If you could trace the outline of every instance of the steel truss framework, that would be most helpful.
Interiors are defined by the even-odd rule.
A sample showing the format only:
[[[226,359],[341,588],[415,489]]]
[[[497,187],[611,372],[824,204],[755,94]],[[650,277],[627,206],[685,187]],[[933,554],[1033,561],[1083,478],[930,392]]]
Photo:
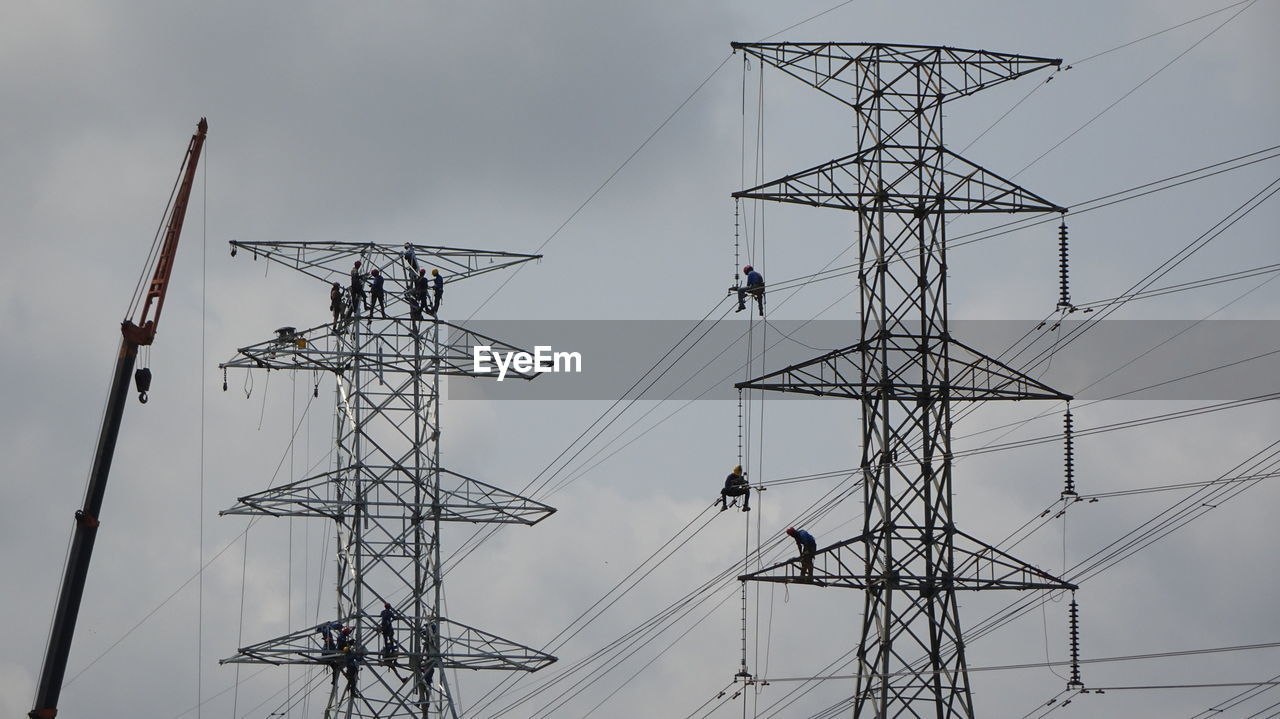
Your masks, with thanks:
[[[942,47],[848,43],[735,43],[733,47],[776,67],[854,109],[858,152],[735,194],[744,197],[843,209],[857,213],[861,319],[859,340],[851,346],[743,383],[739,387],[859,399],[861,411],[864,524],[861,535],[818,550],[810,570],[797,558],[741,577],[745,580],[837,586],[862,590],[865,600],[853,707],[854,717],[974,717],[956,595],[961,590],[1075,588],[958,530],[952,516],[951,402],[1067,398],[1063,394],[959,342],[949,334],[946,279],[946,217],[953,213],[1065,211],[1060,207],[943,147],[942,103],[1059,64],[1060,60]]]
[[[232,243],[232,250],[282,264],[327,284],[339,283],[347,310],[334,323],[305,330],[283,327],[270,339],[241,349],[220,367],[331,373],[337,381],[336,458],[328,471],[242,497],[222,514],[321,518],[332,522],[337,536],[337,597],[335,614],[320,625],[242,647],[222,663],[312,664],[333,670],[325,717],[458,717],[445,669],[489,669],[535,671],[555,661],[555,657],[442,615],[441,528],[445,522],[535,524],[556,511],[551,507],[440,466],[440,377],[488,376],[473,373],[470,348],[479,344],[510,352],[517,348],[426,315],[422,321],[409,320],[413,281],[419,267],[440,268],[448,283],[534,259],[540,256],[414,245],[412,259],[400,247],[362,243]],[[347,273],[357,259],[365,271],[379,267],[386,284],[386,313],[365,306],[353,314]],[[352,650],[325,646],[322,628],[333,622],[352,628]],[[380,614],[386,601],[394,611],[391,637],[384,636]],[[508,376],[531,380],[535,375],[508,371]]]

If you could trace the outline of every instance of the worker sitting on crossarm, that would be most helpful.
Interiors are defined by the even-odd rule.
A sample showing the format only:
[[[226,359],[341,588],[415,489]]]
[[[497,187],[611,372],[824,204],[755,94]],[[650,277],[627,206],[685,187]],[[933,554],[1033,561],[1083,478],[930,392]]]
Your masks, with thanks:
[[[746,277],[746,286],[736,288],[738,300],[737,313],[746,309],[745,299],[747,294],[751,294],[756,300],[760,316],[764,316],[763,307],[764,303],[765,285],[762,275],[751,266],[743,266],[743,273]]]
[[[792,527],[787,529],[786,533],[796,541],[800,556],[801,577],[811,578],[813,574],[813,560],[817,550],[815,537],[805,530]]]
[[[733,497],[733,506],[737,505],[736,497],[743,496],[743,511],[750,511],[749,503],[750,491],[749,484],[743,475],[742,467],[740,465],[735,467],[727,477],[720,497],[721,511],[726,511],[729,505],[728,498]]]

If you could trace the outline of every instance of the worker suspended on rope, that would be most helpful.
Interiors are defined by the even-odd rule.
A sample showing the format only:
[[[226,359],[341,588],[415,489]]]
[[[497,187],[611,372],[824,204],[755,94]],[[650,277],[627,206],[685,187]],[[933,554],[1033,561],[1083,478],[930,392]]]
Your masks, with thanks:
[[[743,497],[743,511],[750,511],[749,501],[750,497],[750,486],[744,475],[741,465],[735,467],[727,477],[721,492],[720,500],[721,506],[721,511],[726,511],[730,505],[729,498],[735,498],[731,501],[732,506],[737,506],[737,497]]]
[[[360,260],[356,260],[353,265],[350,275],[351,309],[353,316],[358,315],[361,309],[362,304],[366,304],[366,296],[364,290],[364,275],[360,268],[362,264]]]
[[[335,331],[344,313],[345,307],[342,288],[338,282],[334,282],[331,287],[330,294],[330,309],[332,313]]]
[[[369,282],[370,292],[369,315],[372,315],[375,308],[380,308],[382,316],[386,315],[384,280],[379,269],[375,268],[371,270]]]
[[[786,530],[786,534],[790,536],[796,541],[800,556],[801,577],[811,578],[813,574],[813,560],[817,550],[815,537],[805,530],[791,527]]]
[[[755,298],[760,316],[764,316],[764,308],[765,285],[762,275],[754,269],[751,265],[743,266],[743,273],[746,277],[746,286],[730,288],[737,291],[738,305],[736,311],[740,312],[746,309],[746,295],[750,294]]]

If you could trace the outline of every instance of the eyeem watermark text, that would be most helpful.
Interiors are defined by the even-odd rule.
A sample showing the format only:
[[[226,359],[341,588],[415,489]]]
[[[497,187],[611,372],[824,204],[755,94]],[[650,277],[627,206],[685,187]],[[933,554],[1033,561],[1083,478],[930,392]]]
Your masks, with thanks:
[[[497,381],[502,382],[510,370],[520,374],[539,373],[582,372],[582,358],[580,352],[554,352],[551,346],[534,346],[534,353],[515,351],[505,352],[493,350],[492,346],[481,345],[473,347],[473,371],[478,374],[487,374],[497,370]]]

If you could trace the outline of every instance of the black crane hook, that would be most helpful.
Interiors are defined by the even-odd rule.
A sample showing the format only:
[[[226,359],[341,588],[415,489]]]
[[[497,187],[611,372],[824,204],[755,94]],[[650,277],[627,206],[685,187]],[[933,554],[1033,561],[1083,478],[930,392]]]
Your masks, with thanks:
[[[135,370],[135,385],[139,395],[139,401],[144,404],[148,402],[148,393],[151,386],[152,374],[150,368],[145,367]]]

